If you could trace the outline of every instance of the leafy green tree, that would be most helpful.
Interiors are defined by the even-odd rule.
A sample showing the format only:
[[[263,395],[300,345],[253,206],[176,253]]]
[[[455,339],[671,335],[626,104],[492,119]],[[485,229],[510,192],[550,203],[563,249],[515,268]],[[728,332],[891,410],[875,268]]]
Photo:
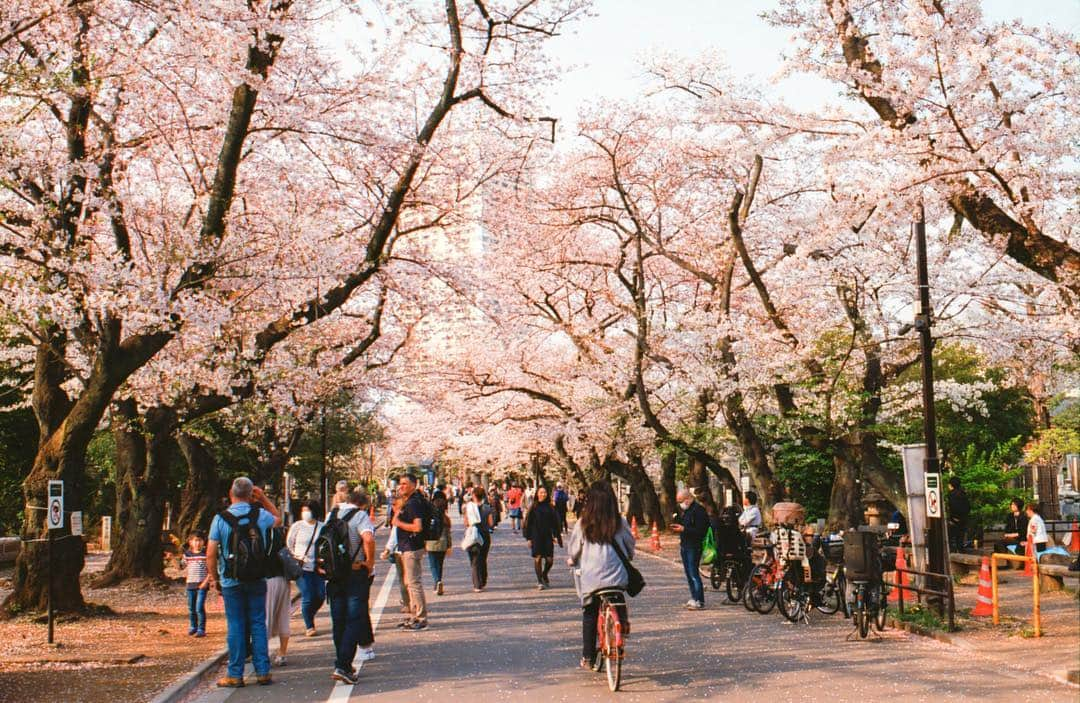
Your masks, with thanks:
[[[970,527],[985,527],[1002,522],[1009,509],[1009,502],[1014,498],[1028,499],[1030,491],[1024,492],[1010,486],[1023,474],[1023,469],[1014,465],[1011,458],[1019,454],[1021,438],[1015,437],[993,447],[988,451],[970,443],[962,452],[955,454],[951,463],[949,475],[959,478],[971,504]]]

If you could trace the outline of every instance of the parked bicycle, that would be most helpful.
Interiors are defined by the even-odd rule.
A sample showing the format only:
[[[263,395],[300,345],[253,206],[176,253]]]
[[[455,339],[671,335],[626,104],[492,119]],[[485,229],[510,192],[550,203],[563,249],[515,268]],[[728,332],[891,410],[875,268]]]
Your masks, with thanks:
[[[882,559],[882,552],[878,537],[875,533],[866,531],[850,531],[844,535],[844,567],[851,584],[851,594],[848,605],[855,629],[859,637],[865,639],[868,635],[872,623],[879,632],[886,626],[888,584],[883,580]]]

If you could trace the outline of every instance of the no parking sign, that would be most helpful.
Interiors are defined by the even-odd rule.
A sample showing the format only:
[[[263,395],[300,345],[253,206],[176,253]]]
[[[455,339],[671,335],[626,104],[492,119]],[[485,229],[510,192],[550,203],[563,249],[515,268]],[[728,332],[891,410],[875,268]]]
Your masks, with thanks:
[[[61,529],[64,523],[63,514],[64,501],[63,497],[64,485],[62,480],[50,480],[48,483],[48,499],[47,526],[49,530]]]
[[[940,483],[940,474],[936,473],[926,473],[925,478],[926,515],[930,518],[942,518]]]

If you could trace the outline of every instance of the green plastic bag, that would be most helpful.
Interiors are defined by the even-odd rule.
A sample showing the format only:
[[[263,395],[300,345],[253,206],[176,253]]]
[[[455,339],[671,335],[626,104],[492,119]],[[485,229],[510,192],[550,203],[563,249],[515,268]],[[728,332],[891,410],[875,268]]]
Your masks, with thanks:
[[[701,564],[710,564],[715,560],[717,553],[715,538],[711,526],[707,531],[703,546]]]

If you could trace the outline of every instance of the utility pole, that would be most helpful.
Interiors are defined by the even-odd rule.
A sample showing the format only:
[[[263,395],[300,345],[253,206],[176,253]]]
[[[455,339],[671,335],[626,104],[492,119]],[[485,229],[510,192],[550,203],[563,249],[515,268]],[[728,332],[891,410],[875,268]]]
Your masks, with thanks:
[[[920,201],[913,229],[916,247],[918,299],[914,325],[919,334],[923,409],[923,430],[925,447],[924,474],[940,474],[936,432],[936,418],[934,398],[934,381],[932,361],[932,325],[928,277],[926,237],[924,208]],[[939,517],[928,517],[928,531],[929,571],[938,574],[948,574],[948,546],[944,510]],[[936,597],[932,599],[940,608],[941,600]],[[946,590],[945,584],[940,584],[940,590]]]
[[[325,412],[325,407],[320,412],[321,421],[320,436],[321,470],[320,468],[320,483],[322,496],[322,500],[324,504],[324,515],[330,512],[327,466],[327,422]]]

